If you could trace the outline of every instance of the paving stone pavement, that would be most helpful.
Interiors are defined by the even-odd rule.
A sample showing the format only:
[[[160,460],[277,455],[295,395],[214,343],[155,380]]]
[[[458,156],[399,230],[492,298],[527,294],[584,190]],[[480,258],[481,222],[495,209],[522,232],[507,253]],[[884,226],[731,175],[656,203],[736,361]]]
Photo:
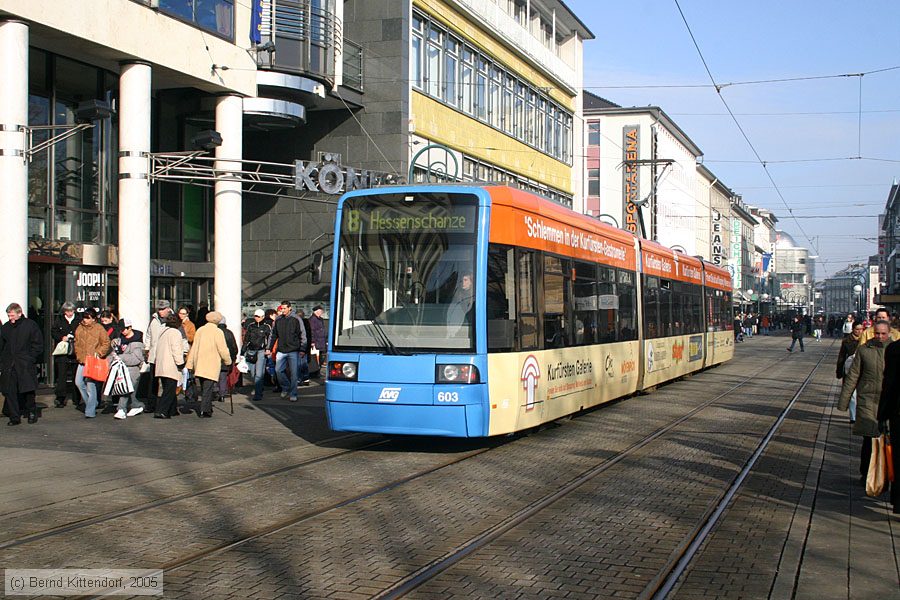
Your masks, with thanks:
[[[409,482],[166,572],[166,598],[370,598],[566,483],[584,471],[768,366],[752,383],[700,413],[416,590],[411,597],[581,598],[637,597],[731,480],[815,362],[816,351],[784,357],[783,339],[756,338],[739,346],[735,361],[660,390],[610,405],[529,435],[481,444],[432,439],[384,445],[99,524],[0,551],[0,566],[21,568],[47,566],[153,568],[247,536],[267,526],[370,490],[399,477],[472,456]],[[240,401],[234,406],[252,416],[238,420],[180,417],[145,435],[144,428],[125,436],[114,425],[148,425],[143,422],[101,423],[115,433],[111,447],[120,451],[137,445],[140,450],[110,454],[96,450],[100,442],[76,439],[72,450],[58,448],[39,436],[0,439],[22,459],[15,483],[4,477],[0,493],[16,511],[0,515],[0,541],[11,538],[4,527],[20,522],[16,535],[65,523],[87,507],[114,506],[208,487],[257,472],[328,453],[350,442],[321,443],[332,435],[316,417],[322,399],[312,391],[298,406],[270,399],[261,405]],[[808,541],[799,504],[808,500],[804,486],[814,473],[817,436],[832,382],[817,375],[726,515],[678,585],[674,597],[765,597],[772,585],[771,565],[788,570],[793,539],[801,540],[797,581],[820,581],[810,549],[840,554],[826,540],[833,527],[813,510]],[[36,498],[43,520],[31,520],[16,499]],[[80,422],[52,424],[61,433],[82,431]],[[816,500],[819,508],[831,494],[837,503],[842,493],[837,484]],[[32,468],[54,473],[52,482],[29,476]],[[850,549],[861,565],[868,549],[860,543]],[[819,373],[831,374],[833,358],[827,358]],[[197,422],[220,426],[196,433]],[[230,460],[222,461],[220,453],[231,448]]]

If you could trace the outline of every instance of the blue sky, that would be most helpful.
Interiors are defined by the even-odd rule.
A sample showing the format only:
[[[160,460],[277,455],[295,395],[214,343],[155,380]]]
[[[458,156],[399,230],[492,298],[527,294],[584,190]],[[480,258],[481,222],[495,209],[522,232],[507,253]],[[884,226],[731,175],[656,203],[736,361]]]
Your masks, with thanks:
[[[655,86],[711,84],[674,0],[633,0],[629,2],[606,2],[602,0],[565,0],[567,4],[597,37],[585,43],[585,88],[622,106],[658,105],[667,112],[704,152],[703,163],[749,204],[774,210],[780,226],[802,245],[819,249],[818,279],[877,252],[877,215],[882,211],[892,182],[900,173],[900,68],[854,77],[724,87],[721,92],[784,196],[784,203],[712,87],[624,89],[620,86]],[[774,1],[735,2],[707,0],[678,0],[716,83],[860,73],[900,66],[900,2]],[[867,160],[824,160],[861,156]],[[860,78],[862,82],[861,123],[860,127]],[[799,219],[791,219],[788,206]]]

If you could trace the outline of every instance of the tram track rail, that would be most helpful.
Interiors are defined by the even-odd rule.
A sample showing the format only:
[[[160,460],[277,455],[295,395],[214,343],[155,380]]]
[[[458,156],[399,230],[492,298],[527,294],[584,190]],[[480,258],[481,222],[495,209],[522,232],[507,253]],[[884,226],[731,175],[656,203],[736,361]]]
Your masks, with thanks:
[[[653,432],[591,468],[586,470],[556,490],[529,504],[500,522],[402,579],[373,597],[376,600],[393,600],[401,598],[438,576],[562,499],[570,495],[587,483],[698,414],[749,383],[781,361],[767,365],[728,389]],[[679,546],[676,552],[639,597],[660,600],[666,597],[673,586],[727,508],[735,494],[795,403],[806,387],[827,354],[823,353],[792,398],[781,412],[751,456],[726,491],[714,505],[708,508],[701,522]]]
[[[351,454],[390,443],[391,439],[382,439],[354,448],[346,448],[320,456],[280,466],[276,468],[235,479],[199,490],[171,495],[124,509],[115,510],[6,540],[0,542],[0,550],[10,549],[18,546],[85,528],[174,503],[199,497],[229,488],[280,475],[298,469],[318,464],[335,458],[344,457]],[[350,439],[354,437],[365,437],[364,433],[348,436],[341,436],[330,441]]]
[[[524,507],[497,524],[397,582],[374,598],[400,598],[448,569],[479,549],[489,544],[508,531],[520,525],[593,479],[693,417],[746,385],[782,361],[777,360],[769,363],[712,398],[693,408],[679,417],[576,476],[567,483]],[[436,466],[416,472],[335,502],[279,521],[242,536],[227,540],[160,565],[146,572],[172,572],[308,522],[322,515],[351,506],[484,454],[505,444],[505,440],[470,452]],[[279,473],[390,442],[388,438],[356,449],[345,450],[246,478],[192,493],[164,499],[131,509],[20,538],[14,545],[19,545],[160,506]],[[94,595],[86,595],[82,598],[98,597]],[[8,541],[5,547],[12,547]]]
[[[680,578],[687,570],[690,564],[728,509],[737,493],[804,391],[827,355],[824,352],[807,376],[761,440],[754,451],[717,502],[709,507],[694,530],[685,538],[670,558],[667,564],[647,586],[639,598],[644,599],[663,600],[669,596]]]

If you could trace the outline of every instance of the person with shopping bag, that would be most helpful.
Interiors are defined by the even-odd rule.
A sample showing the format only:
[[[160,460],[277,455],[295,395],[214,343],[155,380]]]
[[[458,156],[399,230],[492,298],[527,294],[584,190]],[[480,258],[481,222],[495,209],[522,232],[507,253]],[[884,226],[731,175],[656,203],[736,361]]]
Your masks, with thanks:
[[[120,336],[112,341],[113,354],[122,364],[126,370],[126,376],[131,384],[131,389],[118,396],[117,411],[113,417],[120,420],[138,415],[145,410],[145,405],[136,396],[136,387],[139,381],[141,367],[145,364],[144,357],[144,349],[143,332],[133,329],[133,323],[131,319],[124,318],[120,321],[121,329]]]
[[[891,465],[895,479],[890,485],[890,497],[893,514],[900,514],[900,486],[896,480],[900,470],[900,425],[900,343],[892,343],[885,351],[885,368],[877,416],[879,427],[889,431],[888,439],[891,447]]]
[[[872,452],[872,440],[880,435],[877,418],[878,408],[882,390],[882,383],[885,370],[885,349],[890,343],[890,324],[884,320],[874,323],[874,338],[858,345],[852,365],[848,373],[844,375],[838,408],[841,412],[848,410],[853,391],[857,391],[857,414],[852,433],[862,437],[860,468],[861,480],[864,485],[869,469],[869,464]]]
[[[82,322],[75,332],[75,354],[78,365],[75,380],[76,386],[80,392],[85,408],[84,412],[86,418],[95,418],[101,390],[108,375],[108,364],[104,358],[110,353],[110,340],[104,328],[98,323],[96,310],[89,308],[82,313]]]

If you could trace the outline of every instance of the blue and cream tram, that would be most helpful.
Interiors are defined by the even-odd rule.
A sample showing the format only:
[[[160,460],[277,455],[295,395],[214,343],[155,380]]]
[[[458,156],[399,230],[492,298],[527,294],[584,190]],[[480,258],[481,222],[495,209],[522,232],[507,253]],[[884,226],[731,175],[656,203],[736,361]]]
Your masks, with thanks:
[[[734,350],[730,319],[731,283],[727,271],[614,228],[529,193],[502,185],[410,185],[351,192],[342,197],[337,211],[325,409],[333,430],[470,437],[500,435],[532,427],[731,359]]]

